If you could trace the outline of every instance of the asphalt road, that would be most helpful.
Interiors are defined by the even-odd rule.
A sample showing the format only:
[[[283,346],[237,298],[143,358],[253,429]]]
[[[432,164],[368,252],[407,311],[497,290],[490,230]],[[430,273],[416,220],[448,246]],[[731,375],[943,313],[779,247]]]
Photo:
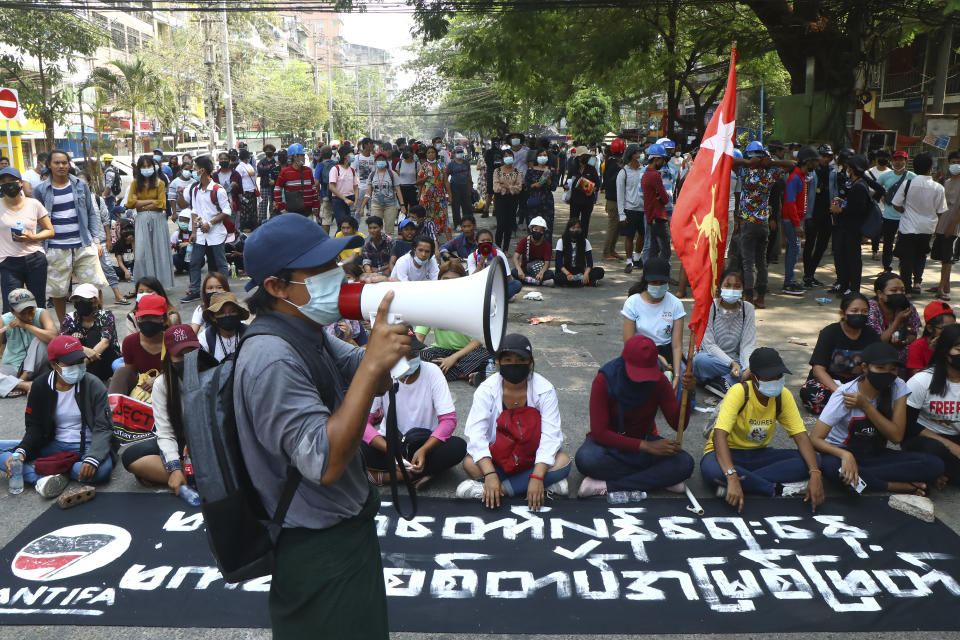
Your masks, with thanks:
[[[602,263],[608,272],[600,287],[581,290],[543,290],[543,302],[518,300],[509,307],[509,331],[523,333],[531,339],[534,348],[536,369],[557,387],[563,421],[564,449],[573,456],[588,430],[588,399],[590,385],[598,367],[621,353],[621,308],[631,284],[640,276],[623,274],[621,263]],[[759,345],[776,347],[793,373],[788,378],[788,387],[795,394],[809,372],[807,362],[820,329],[837,319],[838,300],[827,306],[819,306],[813,299],[824,294],[817,292],[798,299],[779,295],[768,296],[768,308],[757,312]],[[117,639],[150,638],[220,640],[270,637],[268,630],[87,627],[28,627],[0,626],[0,638]],[[0,530],[0,544],[5,544],[50,505],[29,488],[17,497],[0,490],[0,510],[4,523]],[[0,440],[22,436],[25,399],[0,399]],[[950,488],[934,494],[938,517],[954,529],[960,531],[960,491]],[[705,444],[701,428],[714,418],[712,413],[695,412],[684,438],[684,448],[698,460]],[[450,497],[465,474],[458,469],[436,480],[423,491],[423,495]],[[943,633],[816,634],[818,640],[829,638],[945,638]],[[112,481],[98,491],[146,492],[122,467],[114,471]],[[461,434],[473,391],[464,383],[452,383],[459,419],[457,434]],[[605,218],[601,201],[594,211],[591,240],[594,247],[602,247]],[[787,628],[780,634],[686,636],[700,638],[807,638],[815,634],[791,634]],[[712,492],[703,484],[698,469],[687,483],[700,499],[710,499]],[[881,267],[866,254],[864,286],[865,294]],[[405,640],[467,637],[454,635],[399,633],[392,637]],[[782,284],[782,264],[771,266],[771,291],[779,291]],[[557,226],[561,228],[567,216],[567,206],[557,199]],[[186,277],[178,277],[172,296],[179,300],[186,286]],[[529,318],[546,315],[556,318],[550,324],[529,325]],[[701,405],[708,408],[717,401],[701,389],[698,395]],[[781,429],[771,444],[786,447],[792,446]],[[569,477],[573,496],[582,476],[574,469]],[[818,276],[823,282],[832,281],[832,269],[822,268]],[[182,318],[189,318],[194,304],[180,308]],[[130,308],[116,307],[113,312],[121,319]],[[469,635],[473,638],[505,638],[509,636]],[[233,281],[235,291],[242,291],[243,281]],[[586,638],[581,636],[542,636],[553,638]],[[492,220],[480,220],[482,226],[493,226]],[[576,335],[561,331],[561,322]],[[683,300],[689,313],[693,300]],[[809,427],[814,420],[803,412]],[[624,638],[628,636],[595,636],[599,638]],[[637,632],[643,632],[643,622],[638,622]],[[634,635],[629,638],[645,638],[654,636]],[[678,509],[682,509],[682,498],[678,497]],[[679,261],[673,260],[675,272]]]

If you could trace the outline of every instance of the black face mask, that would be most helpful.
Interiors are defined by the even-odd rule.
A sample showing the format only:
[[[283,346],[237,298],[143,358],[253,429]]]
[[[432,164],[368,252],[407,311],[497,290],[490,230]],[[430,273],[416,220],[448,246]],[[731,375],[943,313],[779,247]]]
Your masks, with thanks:
[[[129,243],[133,242],[134,238],[134,234],[123,234],[122,238],[124,242]]]
[[[960,370],[960,354],[953,354],[948,356],[948,364],[955,369]]]
[[[17,196],[21,190],[21,185],[17,182],[11,182],[0,185],[0,192],[4,196],[13,198]]]
[[[229,160],[219,161],[219,166],[223,169],[227,168],[231,165]]]
[[[271,158],[274,156],[274,152],[266,152],[265,154],[267,158]]]
[[[237,331],[242,323],[240,316],[236,315],[227,315],[215,319],[216,325],[220,328],[227,331]]]
[[[171,365],[173,371],[178,378],[182,379],[184,370],[184,361],[178,362],[172,362]]]
[[[543,239],[545,233],[541,232],[531,232],[531,236],[535,241],[539,241]]]
[[[90,301],[79,301],[74,304],[77,313],[82,317],[90,315],[94,310],[94,303]]]
[[[531,364],[527,363],[518,363],[514,364],[500,364],[500,372],[502,377],[509,382],[515,384],[524,381],[529,376]]]
[[[886,305],[892,309],[897,310],[905,310],[910,304],[910,303],[905,294],[897,293],[899,294],[894,294],[888,295]]]
[[[868,314],[850,314],[846,315],[846,324],[853,329],[861,329],[865,327],[867,323],[868,318]]]
[[[570,232],[570,236],[575,239],[580,237],[583,233],[581,231],[573,230],[571,231]]]
[[[885,390],[891,386],[896,378],[897,377],[895,373],[880,373],[869,371],[867,373],[867,379],[873,387],[879,391]]]
[[[163,323],[158,321],[139,321],[139,327],[141,334],[149,338],[154,337],[163,331],[164,327]]]

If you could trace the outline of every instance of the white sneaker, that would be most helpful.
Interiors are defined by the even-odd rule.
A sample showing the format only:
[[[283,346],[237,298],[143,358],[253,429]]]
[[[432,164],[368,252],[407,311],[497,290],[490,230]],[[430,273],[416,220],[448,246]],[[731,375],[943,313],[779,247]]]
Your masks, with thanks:
[[[569,489],[567,479],[564,478],[546,488],[547,495],[558,496],[569,497]]]
[[[578,490],[578,497],[583,498],[607,494],[607,485],[606,481],[599,480],[585,476]]]
[[[65,474],[60,474],[56,475],[50,475],[41,477],[35,484],[35,488],[38,494],[45,498],[54,498],[60,495],[69,483],[69,477]]]
[[[715,493],[716,497],[721,499],[725,499],[727,492],[727,488],[723,485],[719,485],[716,489]]]
[[[781,495],[784,497],[805,496],[808,484],[807,480],[797,482],[783,483]]]
[[[482,482],[474,479],[468,479],[461,482],[458,486],[456,492],[457,497],[463,499],[481,499],[484,492],[484,486]]]

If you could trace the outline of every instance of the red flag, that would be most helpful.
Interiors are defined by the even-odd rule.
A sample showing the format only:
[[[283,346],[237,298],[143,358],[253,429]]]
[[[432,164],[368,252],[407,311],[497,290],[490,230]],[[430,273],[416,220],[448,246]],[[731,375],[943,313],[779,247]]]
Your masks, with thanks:
[[[723,267],[727,233],[729,196],[735,127],[736,93],[736,50],[733,46],[726,91],[706,130],[694,163],[684,181],[683,187],[674,208],[671,224],[671,233],[674,247],[681,260],[693,293],[694,305],[689,323],[698,347],[706,329],[709,311]]]

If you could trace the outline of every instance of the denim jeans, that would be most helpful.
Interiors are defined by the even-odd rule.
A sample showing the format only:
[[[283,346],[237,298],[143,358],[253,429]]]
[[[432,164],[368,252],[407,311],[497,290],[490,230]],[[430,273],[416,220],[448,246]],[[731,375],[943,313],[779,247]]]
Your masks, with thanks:
[[[863,448],[851,449],[857,464],[858,475],[866,484],[868,489],[886,491],[889,482],[934,482],[944,471],[944,464],[942,459],[931,454],[914,451],[898,451],[886,448],[878,451]],[[838,482],[840,478],[841,459],[830,454],[822,454],[822,464],[824,476]]]
[[[784,268],[784,287],[794,284],[794,273],[800,250],[800,242],[795,226],[789,221],[784,221],[784,232],[786,240],[786,248]]]
[[[693,366],[694,375],[699,382],[705,382],[713,378],[722,377],[732,386],[740,382],[731,376],[729,365],[725,364],[717,357],[711,354],[705,352],[701,352],[694,355]],[[741,363],[737,361],[738,365],[742,367]]]
[[[756,449],[730,449],[733,464],[739,476],[742,489],[746,493],[774,496],[777,484],[802,481],[808,479],[809,470],[805,461],[797,450],[781,449],[767,447]],[[716,458],[715,452],[711,451],[703,456],[700,463],[702,477],[708,483],[719,485],[726,485],[726,478]]]
[[[740,245],[744,278],[744,295],[753,296],[755,287],[757,295],[763,295],[767,292],[768,278],[766,254],[768,239],[768,223],[756,223],[743,220],[740,225]]]
[[[532,469],[524,471],[511,475],[507,475],[501,468],[494,464],[498,476],[508,496],[525,496]],[[547,488],[565,478],[569,475],[572,463],[569,463],[560,469],[550,470],[544,474],[544,487]]]
[[[334,218],[338,228],[344,219],[350,216],[351,212],[352,200],[348,201],[343,200],[335,196],[332,196],[333,212]]]
[[[65,443],[54,440],[41,448],[38,454],[38,458],[46,457],[61,452],[75,452],[80,454],[81,460],[73,464],[69,472],[70,479],[78,480],[83,458],[86,452],[80,452],[80,443]],[[108,456],[101,463],[93,476],[88,482],[98,484],[108,480],[113,468],[113,456]],[[15,440],[0,441],[0,467],[5,467],[6,462],[12,455],[13,451],[21,441]],[[23,476],[25,481],[34,484],[42,477],[35,472],[33,463],[25,462],[23,466]]]
[[[211,245],[201,245],[193,242],[191,253],[190,272],[190,294],[201,295],[201,273],[204,262],[201,258],[205,251],[208,271],[214,270],[229,278],[229,274],[225,252],[225,244]]]
[[[588,437],[576,453],[575,460],[578,470],[587,477],[606,481],[608,491],[635,490],[650,490],[670,486],[686,480],[692,475],[695,464],[691,455],[685,451],[669,456],[661,456],[639,451],[624,451],[599,445],[593,439]],[[662,439],[654,435],[646,439],[652,441]]]
[[[43,251],[37,251],[26,256],[16,257],[9,257],[0,262],[0,289],[2,289],[2,306],[4,314],[11,309],[7,298],[10,292],[17,288],[27,288],[35,297],[40,308],[44,308],[46,300],[47,260]]]
[[[511,278],[507,282],[507,290],[508,300],[513,298],[522,288],[522,284],[519,280]]]

